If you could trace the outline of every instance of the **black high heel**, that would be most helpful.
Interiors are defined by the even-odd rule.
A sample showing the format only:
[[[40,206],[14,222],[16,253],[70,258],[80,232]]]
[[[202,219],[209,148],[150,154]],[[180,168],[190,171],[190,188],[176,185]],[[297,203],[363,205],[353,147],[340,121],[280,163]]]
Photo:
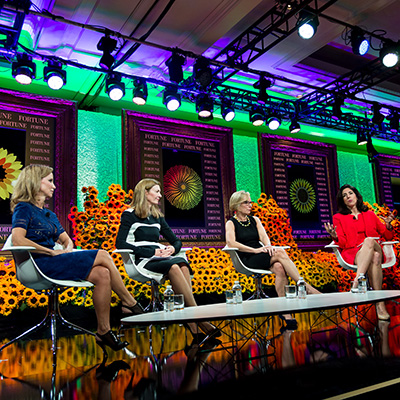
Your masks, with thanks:
[[[145,312],[140,304],[138,302],[133,306],[122,305],[122,308],[128,309],[130,311],[126,313],[122,311],[122,314],[123,318],[141,314],[145,313]]]
[[[97,333],[96,336],[96,343],[104,350],[105,350],[105,346],[109,346],[112,350],[117,351],[122,349],[128,346],[129,342],[125,341],[123,342],[119,340],[119,339],[111,329],[110,331],[103,335]],[[97,339],[99,338],[100,340]]]
[[[297,330],[298,326],[297,320],[293,318],[294,319],[286,319],[283,315],[279,315],[280,319],[285,322],[286,325],[283,327],[281,327],[285,329],[283,330]]]

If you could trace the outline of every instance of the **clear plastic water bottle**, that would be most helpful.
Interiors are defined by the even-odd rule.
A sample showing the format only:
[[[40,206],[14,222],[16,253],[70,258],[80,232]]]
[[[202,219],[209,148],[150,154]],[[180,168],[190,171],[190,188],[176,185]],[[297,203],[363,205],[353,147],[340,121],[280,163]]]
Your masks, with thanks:
[[[164,311],[167,312],[172,312],[174,309],[174,292],[171,285],[167,285],[167,286],[164,292]]]
[[[358,278],[358,292],[361,293],[366,293],[367,291],[367,282],[366,278],[364,274],[360,274]]]
[[[240,284],[239,281],[235,281],[233,286],[232,288],[233,292],[234,304],[241,304],[243,300],[242,295],[242,289]]]
[[[306,284],[303,278],[301,277],[300,277],[297,283],[298,300],[299,299],[305,299],[307,298],[306,285]]]

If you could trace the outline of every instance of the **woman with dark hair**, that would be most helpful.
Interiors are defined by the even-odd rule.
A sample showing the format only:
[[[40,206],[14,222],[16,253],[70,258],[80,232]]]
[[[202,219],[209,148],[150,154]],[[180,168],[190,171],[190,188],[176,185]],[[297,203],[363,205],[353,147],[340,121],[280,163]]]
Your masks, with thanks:
[[[324,224],[325,228],[334,241],[340,246],[342,257],[347,263],[357,265],[357,269],[356,278],[353,284],[353,290],[357,288],[358,284],[358,278],[360,274],[368,274],[372,288],[376,290],[382,290],[382,267],[383,255],[381,247],[377,238],[383,238],[386,240],[391,240],[393,236],[391,223],[395,217],[392,212],[388,217],[382,218],[384,222],[383,224],[373,211],[368,210],[359,191],[353,186],[346,184],[341,187],[337,195],[338,213],[333,216],[333,224],[328,223]],[[391,317],[386,310],[384,301],[377,304],[377,310],[378,318],[382,320],[387,320]]]

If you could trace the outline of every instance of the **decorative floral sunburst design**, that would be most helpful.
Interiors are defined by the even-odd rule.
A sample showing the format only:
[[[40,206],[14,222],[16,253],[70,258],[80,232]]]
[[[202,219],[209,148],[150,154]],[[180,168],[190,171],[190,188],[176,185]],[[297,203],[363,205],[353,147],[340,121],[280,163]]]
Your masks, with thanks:
[[[0,147],[0,165],[4,172],[4,176],[0,176],[0,198],[4,200],[10,197],[10,194],[12,194],[13,190],[12,182],[17,179],[21,171],[22,167],[21,162],[15,160],[18,158],[12,153],[8,153],[6,149]]]
[[[193,208],[199,204],[203,195],[203,186],[199,175],[190,167],[181,165],[177,165],[170,168],[166,173],[164,177],[164,191],[166,199],[175,207],[182,210],[188,210]]]
[[[316,196],[315,191],[313,187],[307,180],[300,178],[292,182],[289,189],[290,199],[295,209],[301,213],[310,213],[316,205]]]

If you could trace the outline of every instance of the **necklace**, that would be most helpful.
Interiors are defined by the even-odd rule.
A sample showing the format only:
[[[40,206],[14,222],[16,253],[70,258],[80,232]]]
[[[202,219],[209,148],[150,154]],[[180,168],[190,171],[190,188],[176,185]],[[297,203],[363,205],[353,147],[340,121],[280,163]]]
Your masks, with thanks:
[[[238,222],[241,226],[246,227],[248,227],[249,226],[251,222],[248,216],[246,214],[246,221],[240,221],[235,213],[234,217]]]

